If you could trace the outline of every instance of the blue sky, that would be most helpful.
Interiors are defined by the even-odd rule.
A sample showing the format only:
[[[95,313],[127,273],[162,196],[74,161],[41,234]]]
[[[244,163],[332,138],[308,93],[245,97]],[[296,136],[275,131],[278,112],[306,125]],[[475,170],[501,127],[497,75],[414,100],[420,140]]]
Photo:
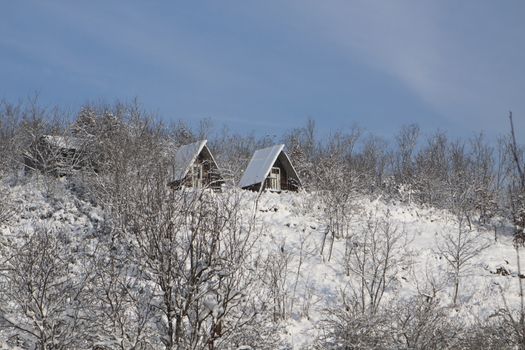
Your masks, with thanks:
[[[438,128],[458,137],[467,137],[483,130],[491,139],[508,130],[507,113],[512,109],[518,130],[525,132],[525,1],[506,1],[319,1],[302,0],[298,1],[159,1],[155,2],[141,1],[7,1],[0,6],[0,98],[16,101],[38,92],[40,102],[47,106],[59,105],[74,112],[87,101],[140,100],[145,108],[167,121],[183,119],[193,123],[203,118],[211,118],[216,126],[224,124],[237,131],[255,131],[259,134],[280,134],[280,130],[303,125],[308,118],[314,118],[322,132],[348,129],[355,124],[384,137],[391,137],[403,124],[418,123],[427,133]]]

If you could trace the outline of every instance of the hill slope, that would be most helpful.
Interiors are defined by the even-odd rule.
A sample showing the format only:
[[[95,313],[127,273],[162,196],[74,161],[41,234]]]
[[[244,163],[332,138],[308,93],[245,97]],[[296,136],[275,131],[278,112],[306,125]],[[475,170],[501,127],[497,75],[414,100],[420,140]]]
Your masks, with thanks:
[[[283,348],[298,348],[310,346],[323,331],[321,326],[333,309],[342,308],[342,295],[349,296],[360,290],[363,275],[359,275],[359,259],[371,254],[371,250],[359,252],[366,239],[365,233],[375,232],[378,246],[384,242],[386,232],[396,239],[390,252],[391,265],[386,273],[384,294],[378,303],[386,305],[418,295],[424,295],[437,300],[440,305],[447,306],[448,317],[466,325],[488,318],[503,307],[503,294],[511,308],[519,304],[518,276],[515,252],[510,233],[500,227],[496,242],[493,228],[488,229],[474,225],[470,231],[464,223],[466,237],[475,237],[474,247],[485,248],[468,260],[461,272],[457,305],[453,306],[454,280],[451,268],[442,250],[448,233],[454,238],[458,231],[458,222],[455,216],[444,210],[376,198],[361,197],[353,203],[353,214],[349,216],[346,236],[333,238],[329,232],[327,215],[316,194],[302,193],[263,193],[259,198],[253,192],[242,192],[242,216],[255,215],[258,235],[254,250],[266,264],[267,278],[263,282],[273,294],[275,320],[282,325],[280,339]],[[104,211],[81,199],[62,182],[39,180],[35,179],[11,186],[4,185],[9,194],[2,200],[15,210],[8,222],[0,226],[0,236],[4,242],[16,240],[18,235],[29,235],[37,228],[43,226],[66,231],[79,249],[94,249],[98,242],[97,231],[104,222]],[[382,251],[377,250],[378,258],[384,258]]]

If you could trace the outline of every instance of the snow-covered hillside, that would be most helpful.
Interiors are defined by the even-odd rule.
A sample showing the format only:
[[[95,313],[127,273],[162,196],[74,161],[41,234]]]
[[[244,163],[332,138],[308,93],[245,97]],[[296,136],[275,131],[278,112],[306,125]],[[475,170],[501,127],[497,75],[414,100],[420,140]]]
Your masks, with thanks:
[[[330,260],[329,249],[332,239],[329,234],[322,255],[321,249],[327,228],[326,215],[319,196],[309,193],[262,193],[259,199],[256,193],[231,189],[242,196],[242,215],[247,218],[255,213],[257,238],[253,251],[260,255],[262,260],[271,255],[274,264],[271,268],[280,270],[273,281],[281,290],[278,322],[281,326],[280,342],[283,348],[297,349],[313,345],[323,329],[321,325],[332,309],[342,307],[342,295],[354,292],[361,276],[347,269],[349,246],[358,248],[360,234],[370,228],[370,223],[388,223],[390,230],[399,236],[398,247],[394,257],[398,263],[392,270],[393,277],[387,285],[381,303],[385,304],[419,295],[426,295],[438,299],[439,305],[447,307],[448,316],[466,325],[488,319],[504,306],[503,295],[512,309],[519,305],[518,270],[510,231],[498,225],[496,238],[493,227],[485,228],[474,225],[467,235],[475,236],[478,245],[486,247],[468,261],[462,270],[457,304],[453,305],[453,284],[452,271],[440,248],[446,234],[454,234],[459,230],[456,216],[446,211],[378,198],[361,197],[354,203],[355,211],[352,217],[348,237],[335,237]],[[30,235],[40,226],[67,232],[79,250],[95,250],[99,239],[97,233],[104,222],[104,211],[82,199],[63,182],[32,178],[12,184],[3,184],[5,196],[2,200],[15,210],[9,220],[0,227],[0,236],[3,243],[14,241],[21,235]],[[2,338],[3,348],[23,347],[24,341],[22,337],[18,340]],[[14,318],[18,315],[3,315]]]
[[[284,337],[296,348],[311,343],[316,335],[318,322],[323,319],[325,310],[337,306],[342,291],[347,290],[356,276],[347,276],[344,270],[345,238],[335,239],[331,261],[327,259],[328,254],[320,255],[321,247],[326,225],[323,219],[324,213],[315,195],[304,193],[297,194],[289,193],[263,193],[260,199],[258,217],[266,229],[260,243],[261,249],[276,252],[282,249],[291,256],[287,284],[291,299],[296,298],[287,326],[288,334]],[[384,303],[393,298],[407,298],[423,291],[431,281],[437,283],[438,297],[443,305],[452,305],[453,287],[450,269],[438,249],[444,234],[457,232],[458,226],[455,216],[446,211],[391,201],[386,202],[378,198],[362,198],[355,204],[361,208],[359,213],[353,217],[352,228],[355,232],[363,230],[369,217],[388,220],[394,228],[406,234],[406,244],[403,248],[408,260],[396,273],[395,283],[386,290]],[[481,252],[471,260],[461,277],[458,306],[451,309],[451,317],[458,317],[464,322],[472,322],[492,316],[503,306],[501,290],[510,304],[516,306],[518,302],[518,277],[515,252],[510,232],[498,227],[499,232],[495,241],[494,229],[475,227],[471,233],[489,247]],[[496,271],[508,271],[511,275],[503,276]],[[302,258],[302,266],[297,267]],[[297,278],[297,286],[293,293]]]

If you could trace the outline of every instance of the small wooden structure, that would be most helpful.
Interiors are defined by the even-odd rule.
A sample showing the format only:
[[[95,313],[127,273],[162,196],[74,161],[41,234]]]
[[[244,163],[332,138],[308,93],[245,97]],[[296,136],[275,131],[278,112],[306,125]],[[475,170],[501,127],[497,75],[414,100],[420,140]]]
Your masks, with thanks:
[[[69,175],[87,166],[88,164],[86,148],[89,142],[88,139],[66,136],[43,135],[34,142],[24,154],[24,159],[25,171],[38,170],[44,173],[60,176]]]
[[[253,155],[239,183],[240,188],[258,191],[266,190],[277,191],[285,190],[292,191],[297,191],[301,186],[300,180],[290,160],[284,151],[283,151],[284,145],[282,144],[258,150]]]
[[[169,185],[176,189],[184,187],[205,188],[211,188],[216,190],[220,189],[223,182],[219,169],[215,160],[207,145],[207,140],[202,140],[194,143],[179,147],[176,152],[174,162],[172,165]]]

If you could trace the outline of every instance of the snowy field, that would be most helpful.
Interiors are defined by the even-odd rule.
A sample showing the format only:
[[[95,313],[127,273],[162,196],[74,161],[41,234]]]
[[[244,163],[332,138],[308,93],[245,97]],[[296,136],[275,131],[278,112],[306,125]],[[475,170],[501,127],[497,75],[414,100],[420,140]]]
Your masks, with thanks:
[[[317,334],[316,326],[323,317],[323,310],[335,306],[342,291],[348,288],[353,278],[345,275],[344,266],[345,239],[335,239],[331,261],[327,261],[327,254],[320,255],[321,243],[326,229],[321,208],[315,196],[304,193],[299,194],[287,193],[279,194],[265,193],[261,195],[258,217],[267,229],[260,242],[262,249],[277,252],[282,246],[292,257],[289,267],[288,289],[292,292],[299,272],[297,292],[290,294],[297,299],[288,323],[285,338],[295,349],[309,344]],[[366,217],[387,218],[394,227],[406,233],[407,242],[404,248],[408,258],[408,264],[397,270],[395,282],[385,293],[385,303],[390,298],[405,298],[418,294],[418,288],[424,288],[430,278],[439,285],[438,297],[443,305],[452,305],[453,286],[448,265],[440,255],[437,247],[443,234],[457,231],[457,222],[450,212],[396,202],[386,202],[378,198],[361,198],[358,203],[362,211],[353,218],[353,228],[357,231],[362,229]],[[459,318],[466,323],[490,317],[503,306],[501,290],[509,303],[516,306],[519,302],[518,278],[515,252],[510,232],[500,229],[495,243],[493,229],[474,228],[471,234],[491,245],[472,260],[461,278],[458,305],[450,308],[450,316]],[[495,272],[501,267],[511,273],[503,277]],[[303,255],[302,267],[298,270],[299,258]],[[309,307],[308,315],[303,311]]]
[[[363,232],[368,222],[384,221],[389,223],[392,230],[400,234],[399,265],[395,266],[392,280],[387,287],[381,303],[388,303],[394,299],[410,298],[415,295],[432,295],[444,306],[449,306],[449,316],[466,324],[489,318],[503,307],[503,294],[512,308],[519,304],[516,256],[509,230],[500,225],[495,236],[494,226],[484,228],[473,225],[467,234],[476,236],[485,249],[471,259],[462,270],[457,303],[453,305],[454,291],[450,267],[440,252],[443,236],[458,231],[458,224],[455,216],[446,211],[376,198],[361,197],[354,204],[356,209],[351,218],[349,234]],[[329,250],[332,240],[331,235],[327,236],[323,254],[321,249],[327,228],[326,215],[318,195],[303,192],[297,193],[262,193],[259,199],[256,193],[244,191],[242,195],[243,216],[255,215],[258,235],[254,251],[263,256],[273,255],[280,264],[283,298],[282,332],[280,336],[283,348],[297,349],[311,345],[320,332],[319,324],[326,316],[327,310],[340,306],[342,294],[351,292],[359,276],[345,269],[345,256],[350,240],[337,236],[333,241],[333,250],[329,260]],[[0,228],[1,240],[16,240],[18,235],[30,235],[39,225],[68,231],[80,250],[95,245],[97,228],[105,221],[103,211],[78,197],[62,183],[41,179],[32,181],[23,180],[13,185],[3,184],[6,196],[2,200],[10,203],[16,209],[9,221]]]

